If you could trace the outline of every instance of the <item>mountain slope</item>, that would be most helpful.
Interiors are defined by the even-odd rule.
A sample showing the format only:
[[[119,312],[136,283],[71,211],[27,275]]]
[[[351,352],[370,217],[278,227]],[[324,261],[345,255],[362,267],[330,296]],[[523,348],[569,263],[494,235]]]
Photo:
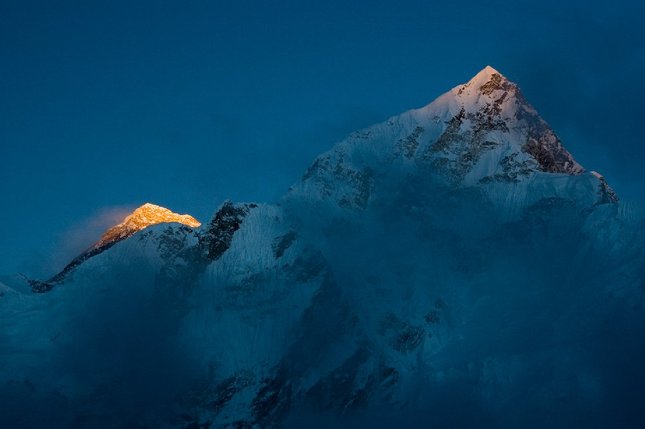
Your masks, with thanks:
[[[128,238],[138,232],[151,226],[164,223],[177,223],[192,228],[200,227],[201,223],[191,216],[186,214],[182,215],[174,213],[168,209],[150,203],[146,203],[136,209],[130,214],[124,218],[122,222],[110,228],[103,234],[99,240],[88,249],[75,258],[59,272],[46,281],[42,281],[30,279],[28,281],[33,291],[39,293],[48,291],[57,284],[64,282],[69,275],[79,266],[89,259],[98,255],[111,247],[115,244]]]
[[[642,216],[623,206],[601,175],[583,169],[511,82],[490,67],[421,109],[410,111],[355,133],[319,157],[277,205],[224,202],[203,226],[160,223],[135,231],[117,226],[108,247],[83,259],[42,294],[23,294],[7,286],[0,287],[1,398],[22,398],[0,417],[3,427],[34,427],[54,420],[64,427],[270,428],[275,427],[573,427],[637,426],[640,404],[629,402],[627,392],[636,392],[643,379],[638,364],[645,348],[643,331],[645,260]],[[36,405],[53,419],[41,420],[27,411]]]
[[[378,180],[401,183],[412,178],[427,182],[431,180],[450,186],[467,187],[475,186],[493,194],[521,194],[522,199],[563,196],[579,200],[587,199],[590,204],[618,201],[616,195],[598,173],[587,173],[565,149],[549,126],[526,101],[517,86],[491,67],[486,67],[467,83],[454,88],[423,108],[409,111],[376,125],[355,133],[315,160],[300,181],[292,187],[289,197],[313,203],[317,200],[333,199],[342,208],[365,208]]]

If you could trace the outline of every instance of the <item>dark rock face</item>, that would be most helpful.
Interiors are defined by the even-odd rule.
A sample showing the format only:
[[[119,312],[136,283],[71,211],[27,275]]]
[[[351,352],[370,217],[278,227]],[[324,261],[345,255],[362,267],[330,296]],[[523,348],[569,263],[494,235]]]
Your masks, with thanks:
[[[467,112],[463,107],[459,113],[447,122],[445,130],[433,145],[429,146],[424,156],[425,162],[429,161],[432,168],[454,183],[459,183],[478,161],[484,152],[495,148],[500,144],[489,138],[489,133],[493,131],[509,132],[505,121],[500,116],[499,104],[489,104],[478,112]],[[501,103],[506,96],[505,92],[495,103]],[[467,120],[468,126],[464,127]]]
[[[620,200],[617,195],[613,189],[609,186],[604,177],[600,176],[599,178],[601,185],[599,189],[599,200],[598,204],[607,204],[616,203]]]
[[[537,162],[541,171],[552,173],[579,174],[585,170],[577,168],[572,156],[561,144],[556,135],[544,124],[539,124],[536,126],[532,126],[529,130],[529,136],[527,142],[523,145],[523,150],[531,155]]]
[[[250,375],[242,373],[243,374],[237,374],[222,381],[218,384],[214,390],[216,396],[210,401],[209,406],[216,414],[220,412],[225,405],[239,392],[253,383],[253,379]]]
[[[279,259],[289,247],[290,247],[297,237],[297,233],[292,230],[286,234],[282,236],[278,237],[274,240],[273,248],[274,256]]]
[[[417,150],[420,145],[419,139],[423,132],[424,132],[424,128],[420,126],[417,126],[410,135],[398,141],[395,148],[395,154],[400,155],[408,159],[412,159],[415,155]]]
[[[258,206],[255,204],[244,204],[234,205],[232,202],[228,201],[219,209],[209,224],[207,231],[200,239],[200,244],[204,250],[207,260],[214,261],[220,258],[221,256],[229,247],[234,234],[239,228],[244,218],[250,210]]]
[[[405,324],[402,328],[400,332],[398,332],[392,344],[396,350],[402,353],[410,352],[416,349],[422,342],[425,332],[423,328],[421,327]]]
[[[498,90],[505,91],[506,93],[517,90],[517,86],[511,82],[502,77],[500,73],[493,73],[489,81],[481,86],[478,90],[484,95],[491,95],[494,91]]]
[[[461,143],[465,142],[466,138],[460,133],[460,129],[466,116],[465,108],[462,108],[457,115],[453,116],[447,123],[446,129],[432,146],[428,150],[428,155],[431,153],[438,152],[446,150],[457,141]]]
[[[264,380],[252,404],[252,411],[256,423],[263,427],[276,427],[278,424],[290,410],[293,392],[289,377],[284,373],[277,373],[275,377]]]

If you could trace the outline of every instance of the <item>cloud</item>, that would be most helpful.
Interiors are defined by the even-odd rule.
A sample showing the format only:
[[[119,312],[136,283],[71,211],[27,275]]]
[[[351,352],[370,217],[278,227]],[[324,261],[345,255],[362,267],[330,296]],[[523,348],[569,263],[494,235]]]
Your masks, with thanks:
[[[54,273],[59,271],[72,259],[80,254],[98,240],[104,231],[110,227],[119,223],[129,214],[134,210],[134,206],[123,205],[119,206],[105,207],[100,209],[88,217],[73,224],[59,235],[54,251],[50,253],[43,270],[49,273]]]

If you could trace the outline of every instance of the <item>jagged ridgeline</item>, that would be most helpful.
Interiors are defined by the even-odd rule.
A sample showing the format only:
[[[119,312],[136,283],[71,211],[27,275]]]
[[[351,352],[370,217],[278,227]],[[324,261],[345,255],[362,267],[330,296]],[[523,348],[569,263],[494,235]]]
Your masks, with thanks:
[[[46,281],[30,280],[31,292],[12,284],[0,284],[0,427],[83,427],[258,428],[287,427],[638,427],[644,417],[638,399],[645,381],[639,364],[645,358],[643,217],[622,203],[602,175],[582,168],[512,82],[488,66],[467,83],[459,85],[430,104],[354,133],[314,160],[301,179],[275,204],[224,202],[205,223],[147,203],[106,233],[100,241]]]

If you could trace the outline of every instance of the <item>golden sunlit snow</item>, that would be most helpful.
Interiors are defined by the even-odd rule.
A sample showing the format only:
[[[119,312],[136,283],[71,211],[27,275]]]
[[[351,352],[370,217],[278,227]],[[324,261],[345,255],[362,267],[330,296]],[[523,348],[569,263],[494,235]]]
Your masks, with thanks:
[[[135,210],[120,223],[107,230],[102,236],[100,240],[96,243],[94,247],[100,247],[106,244],[123,239],[149,226],[162,223],[168,223],[172,222],[179,223],[192,227],[198,227],[202,224],[189,214],[177,214],[166,208],[152,204],[146,203]]]

